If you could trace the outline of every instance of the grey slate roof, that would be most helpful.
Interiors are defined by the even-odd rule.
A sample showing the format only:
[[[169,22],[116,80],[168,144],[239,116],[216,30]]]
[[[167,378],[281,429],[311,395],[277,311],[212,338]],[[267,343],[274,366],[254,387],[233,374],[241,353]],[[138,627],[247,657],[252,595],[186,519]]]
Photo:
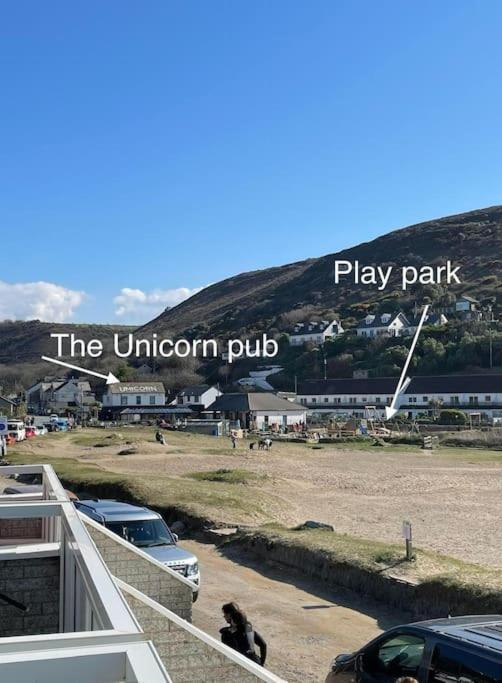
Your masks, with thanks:
[[[219,396],[206,410],[209,411],[233,411],[238,412],[261,411],[293,412],[304,411],[305,407],[299,404],[278,397],[272,393],[248,392],[250,393],[230,393]]]
[[[200,396],[206,392],[210,387],[208,384],[201,384],[197,385],[189,385],[179,392],[178,396]]]
[[[502,375],[461,375],[417,376],[412,379],[404,394],[433,394],[448,393],[457,394],[469,392],[481,394],[502,393]],[[396,389],[398,378],[389,378],[384,378],[309,380],[299,382],[298,391],[299,396],[312,395],[368,395],[383,394],[391,396]]]
[[[303,322],[295,324],[293,328],[288,330],[288,335],[298,335],[319,334],[323,332],[334,322],[337,329],[339,326],[339,322],[335,320],[336,321],[328,321],[324,320],[319,322]]]
[[[358,322],[356,329],[366,329],[384,327],[388,327],[396,318],[400,318],[405,325],[407,325],[408,321],[406,317],[401,312],[389,314],[391,315],[387,322],[382,322],[382,316],[387,314],[372,314],[374,319],[369,322],[365,318]]]

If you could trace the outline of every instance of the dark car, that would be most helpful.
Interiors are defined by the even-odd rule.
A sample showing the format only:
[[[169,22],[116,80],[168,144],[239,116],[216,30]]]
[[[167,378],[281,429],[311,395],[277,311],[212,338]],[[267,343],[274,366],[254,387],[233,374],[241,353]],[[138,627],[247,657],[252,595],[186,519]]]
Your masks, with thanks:
[[[391,629],[354,653],[339,655],[334,661],[325,683],[394,683],[398,678],[408,676],[414,678],[420,683],[502,683],[502,615],[468,616],[419,622]]]

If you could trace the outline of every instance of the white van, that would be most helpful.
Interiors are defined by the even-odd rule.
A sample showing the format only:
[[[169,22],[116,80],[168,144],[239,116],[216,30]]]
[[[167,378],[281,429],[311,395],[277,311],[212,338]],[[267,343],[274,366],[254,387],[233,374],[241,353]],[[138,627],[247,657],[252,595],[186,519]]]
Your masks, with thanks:
[[[26,439],[26,435],[25,426],[23,422],[19,420],[8,421],[8,433],[15,437],[17,442],[22,441]]]

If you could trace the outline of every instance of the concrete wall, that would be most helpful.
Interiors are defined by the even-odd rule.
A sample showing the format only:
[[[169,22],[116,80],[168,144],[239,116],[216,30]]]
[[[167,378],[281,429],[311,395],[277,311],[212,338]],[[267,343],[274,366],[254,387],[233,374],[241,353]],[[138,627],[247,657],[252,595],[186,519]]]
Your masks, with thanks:
[[[189,624],[183,624],[181,620],[176,620],[175,615],[169,615],[166,610],[158,609],[124,590],[122,590],[142,629],[155,646],[173,683],[255,683],[260,680],[270,683],[282,683],[279,678],[233,651]]]
[[[13,559],[0,561],[0,592],[30,608],[28,612],[23,612],[11,605],[7,605],[0,599],[0,637],[40,634],[57,633],[59,629],[59,590],[60,568],[59,557],[51,557],[39,558],[34,557],[29,559]]]
[[[82,516],[88,530],[111,573],[117,578],[130,585],[183,618],[191,622],[192,615],[192,590],[191,585],[175,572],[164,567],[127,542],[95,523]]]

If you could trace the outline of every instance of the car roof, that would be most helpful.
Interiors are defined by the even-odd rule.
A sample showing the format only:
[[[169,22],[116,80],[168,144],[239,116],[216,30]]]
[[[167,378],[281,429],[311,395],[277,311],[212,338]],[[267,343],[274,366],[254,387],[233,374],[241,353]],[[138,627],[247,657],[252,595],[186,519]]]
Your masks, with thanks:
[[[85,500],[78,501],[78,507],[86,506],[100,515],[107,521],[120,520],[127,519],[131,520],[152,519],[159,518],[159,515],[153,511],[145,507],[137,506],[111,499]]]
[[[413,627],[433,631],[436,635],[462,642],[483,647],[502,654],[502,615],[477,615],[475,616],[466,616],[432,620],[412,624]]]

